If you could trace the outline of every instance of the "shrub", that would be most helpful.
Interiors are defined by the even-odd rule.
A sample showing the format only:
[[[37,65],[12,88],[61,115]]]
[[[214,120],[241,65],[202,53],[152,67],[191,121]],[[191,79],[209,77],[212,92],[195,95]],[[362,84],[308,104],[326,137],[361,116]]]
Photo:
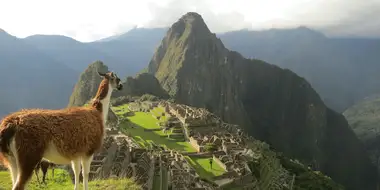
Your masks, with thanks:
[[[111,103],[113,106],[117,106],[125,104],[130,102],[131,101],[131,97],[129,96],[121,96],[119,97],[118,97],[112,100]]]
[[[142,101],[158,101],[159,99],[159,98],[153,95],[149,94],[145,94],[141,96],[139,100]]]

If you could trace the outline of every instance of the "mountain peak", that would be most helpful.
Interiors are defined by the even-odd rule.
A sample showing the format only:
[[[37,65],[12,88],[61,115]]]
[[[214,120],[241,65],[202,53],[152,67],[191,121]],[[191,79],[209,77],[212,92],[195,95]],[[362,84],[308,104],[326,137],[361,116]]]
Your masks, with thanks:
[[[208,54],[208,53],[220,56],[225,53],[225,49],[222,43],[215,35],[211,33],[203,19],[198,13],[193,12],[189,12],[184,15],[176,22],[171,26],[154,55],[148,67],[149,73],[155,73],[158,80],[166,80],[169,86],[163,85],[164,89],[168,90],[169,94],[174,93],[177,89],[173,88],[169,89],[170,84],[176,81],[176,76],[181,69],[185,66],[190,68],[199,66],[203,64],[208,64],[212,62],[206,60],[196,61],[190,61],[189,57],[204,57],[203,54]],[[219,63],[221,61],[215,61]],[[170,76],[167,76],[168,72]]]
[[[69,107],[74,106],[81,106],[85,104],[87,102],[95,95],[101,80],[97,72],[108,72],[108,67],[101,61],[95,61],[88,66],[84,72],[80,74],[79,80],[75,86],[72,94],[69,101]]]
[[[201,15],[195,12],[190,12],[186,13],[186,14],[182,16],[180,20],[191,21],[189,22],[196,21],[202,21],[203,23],[203,19]]]
[[[87,68],[85,72],[93,70],[96,71],[98,70],[100,72],[108,72],[108,68],[103,62],[98,60],[99,61],[96,61],[90,64]]]
[[[195,12],[189,12],[184,15],[175,23],[174,23],[169,31],[180,35],[184,34],[188,34],[188,35],[196,33],[196,34],[201,35],[206,35],[210,33],[211,33],[201,15]]]

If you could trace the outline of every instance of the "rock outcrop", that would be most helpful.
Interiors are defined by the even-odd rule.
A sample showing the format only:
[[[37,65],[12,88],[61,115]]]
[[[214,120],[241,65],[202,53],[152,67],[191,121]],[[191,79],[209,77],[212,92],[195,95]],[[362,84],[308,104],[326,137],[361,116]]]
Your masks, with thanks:
[[[100,83],[102,79],[98,74],[98,70],[100,72],[108,72],[108,67],[104,63],[100,61],[96,61],[88,66],[85,71],[81,74],[78,81],[75,86],[72,94],[70,98],[68,107],[75,106],[82,106],[89,102],[96,94]],[[114,112],[110,109],[109,108],[108,121],[108,122],[115,123],[117,119],[117,117]]]
[[[256,138],[267,142],[277,150],[282,152],[287,156],[296,158],[318,170],[322,171],[339,183],[345,185],[347,189],[375,189],[377,176],[376,169],[371,163],[362,145],[348,125],[344,117],[325,106],[319,96],[307,81],[289,70],[278,67],[259,60],[243,58],[239,53],[226,49],[223,44],[208,28],[200,15],[196,13],[187,13],[169,29],[149,64],[148,72],[155,75],[164,89],[174,98],[176,102],[209,109],[227,122],[242,125],[248,133]]]

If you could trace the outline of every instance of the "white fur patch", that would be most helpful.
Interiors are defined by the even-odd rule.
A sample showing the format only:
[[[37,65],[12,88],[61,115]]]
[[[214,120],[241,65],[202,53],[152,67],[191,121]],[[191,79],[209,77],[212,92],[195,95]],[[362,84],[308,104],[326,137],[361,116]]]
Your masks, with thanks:
[[[49,143],[48,147],[45,151],[44,155],[43,156],[44,159],[49,161],[50,162],[57,164],[64,164],[62,165],[70,164],[71,162],[71,160],[65,157],[59,153],[54,143],[50,142],[52,143]]]
[[[109,84],[109,87],[108,92],[105,98],[100,101],[102,104],[103,117],[104,123],[105,124],[108,118],[108,112],[110,104],[110,101],[112,93],[113,90],[112,85]]]
[[[17,181],[18,177],[18,175],[20,172],[18,166],[18,156],[17,152],[16,145],[15,137],[14,136],[11,140],[10,145],[10,151],[12,154],[12,156],[8,156],[7,155],[10,166],[10,170],[12,179],[13,187]]]

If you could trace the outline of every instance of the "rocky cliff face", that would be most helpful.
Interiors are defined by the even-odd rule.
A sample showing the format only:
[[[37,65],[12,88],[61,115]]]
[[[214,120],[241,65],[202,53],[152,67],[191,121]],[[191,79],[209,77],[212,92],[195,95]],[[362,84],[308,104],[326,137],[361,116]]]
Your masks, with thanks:
[[[283,69],[259,60],[245,59],[239,53],[226,49],[221,41],[208,29],[201,16],[196,13],[187,13],[169,29],[149,64],[149,73],[154,74],[162,86],[177,102],[198,107],[204,107],[215,113],[228,122],[238,124],[245,127],[250,134],[259,139],[267,142],[277,150],[283,152],[288,156],[296,158],[316,169],[321,170],[338,182],[345,185],[349,189],[374,189],[376,182],[376,172],[359,141],[349,127],[343,116],[327,108],[307,81],[289,70]]]
[[[75,86],[72,94],[70,97],[69,103],[68,107],[75,106],[82,106],[89,102],[96,94],[100,83],[102,79],[98,74],[97,72],[108,72],[108,68],[104,63],[100,61],[96,61],[88,66],[85,71],[81,74],[78,81]],[[108,122],[115,122],[116,119],[117,121],[117,117],[111,109],[109,109],[108,120]]]

